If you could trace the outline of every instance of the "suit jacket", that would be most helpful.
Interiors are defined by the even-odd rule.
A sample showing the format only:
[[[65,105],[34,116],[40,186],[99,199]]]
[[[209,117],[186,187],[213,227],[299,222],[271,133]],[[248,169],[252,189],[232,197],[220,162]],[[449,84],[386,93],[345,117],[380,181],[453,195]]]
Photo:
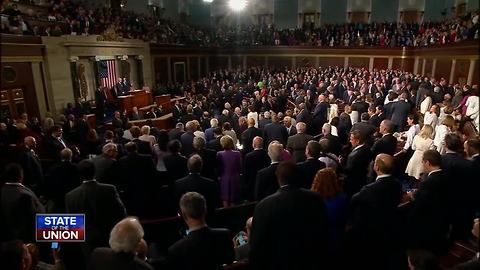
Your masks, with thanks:
[[[57,139],[52,136],[48,136],[44,141],[44,150],[49,158],[51,158],[57,161],[58,161],[62,158],[60,158],[60,152],[69,145],[68,144],[62,137],[62,141],[66,144],[64,145]]]
[[[316,127],[318,128],[316,129],[321,129],[322,125],[327,122],[328,117],[328,108],[331,106],[326,102],[320,102],[314,109],[312,117]]]
[[[374,126],[374,127],[379,128],[380,124],[385,118],[385,113],[381,113],[383,114],[376,114],[372,115],[370,119],[369,118],[369,123]]]
[[[168,252],[168,262],[170,266],[170,269],[183,269],[181,270],[205,269],[218,270],[223,269],[223,264],[230,264],[234,259],[234,253],[233,244],[231,238],[230,231],[226,229],[217,229],[205,227],[191,232],[184,238],[169,247]]]
[[[214,138],[214,128],[210,128],[212,127],[205,129],[204,134],[205,132],[205,138],[206,142],[207,142]]]
[[[415,248],[433,250],[441,249],[447,243],[447,234],[449,230],[448,209],[449,205],[448,190],[448,181],[443,171],[431,172],[420,184],[419,189],[415,192],[412,207],[409,213],[408,219],[409,231],[413,234],[409,238],[410,242],[408,247]]]
[[[281,187],[277,192],[258,203],[254,211],[252,229],[250,236],[250,256],[249,260],[251,269],[260,269],[264,270],[273,269],[277,270],[288,269],[329,269],[327,252],[328,238],[328,231],[327,212],[323,199],[319,194],[292,186]]]
[[[394,102],[390,102],[384,105],[384,109],[385,119],[389,119],[389,121],[392,117],[393,113],[393,106]]]
[[[307,189],[310,189],[313,181],[318,171],[326,167],[325,163],[314,158],[310,158],[312,159],[307,159],[307,160],[298,164],[299,170],[303,172],[304,176],[302,179],[304,181],[297,183],[302,187],[303,187]]]
[[[112,124],[115,130],[116,129],[123,128],[124,124],[122,119],[113,118],[112,120]]]
[[[348,155],[346,165],[344,171],[346,175],[344,179],[343,186],[344,192],[349,198],[359,191],[366,184],[368,169],[368,167],[372,159],[372,154],[369,148],[365,145],[364,145],[356,149],[355,149]]]
[[[65,195],[70,191],[77,187],[82,183],[76,166],[68,161],[62,161],[55,164],[51,167],[49,172],[46,176],[46,196],[53,201],[54,204],[52,212],[56,213],[61,213],[65,212]]]
[[[290,128],[289,132],[287,127],[287,132],[288,136],[292,136],[296,134],[297,134],[297,132],[296,127],[292,125]]]
[[[28,188],[23,185],[14,183],[6,183],[0,190],[0,240],[11,240],[20,239],[27,243],[35,241],[35,215],[38,213],[44,213],[45,209],[35,194]]]
[[[370,147],[373,145],[374,139],[373,141],[373,136],[376,131],[376,127],[367,122],[357,122],[352,126],[351,131],[358,130],[359,130],[364,137],[365,139],[366,144]]]
[[[115,224],[126,216],[125,207],[120,199],[116,188],[112,185],[98,183],[97,181],[85,181],[78,187],[67,193],[65,198],[66,204],[66,213],[77,213],[85,214],[85,233],[87,236],[85,244],[84,255],[87,256],[95,247],[108,246],[108,241],[111,230]]]
[[[269,166],[270,162],[270,159],[267,153],[264,149],[258,149],[246,154],[244,161],[244,179],[242,187],[243,193],[245,197],[249,200],[254,200],[254,194],[255,190],[257,173],[261,170]]]
[[[398,101],[393,103],[392,108],[392,115],[391,119],[392,123],[401,128],[405,127],[407,118],[410,111],[411,107],[409,103],[401,100]]]
[[[40,186],[44,184],[44,176],[42,167],[39,159],[37,155],[31,150],[27,148],[23,148],[20,157],[20,163],[22,167],[24,173],[24,177],[23,182],[27,187],[32,188],[37,192]]]
[[[194,154],[198,154],[202,159],[203,163],[202,170],[200,174],[204,177],[211,179],[217,179],[217,167],[216,152],[210,149],[205,148],[199,151],[195,151],[192,155]]]
[[[352,218],[352,229],[360,243],[368,245],[372,244],[373,246],[381,244],[383,246],[390,246],[398,242],[392,242],[396,236],[394,228],[398,229],[396,225],[397,223],[397,209],[402,197],[402,187],[400,182],[396,179],[390,176],[379,178],[374,182],[365,186],[351,198]]]
[[[272,123],[267,125],[266,125],[264,129],[263,135],[265,146],[268,146],[269,143],[275,140],[279,141],[285,148],[287,142],[288,136],[287,130],[284,125],[283,125],[279,123]]]
[[[119,177],[118,172],[119,167],[117,161],[108,157],[107,157],[102,154],[97,156],[92,160],[95,166],[95,179],[102,183],[107,183],[116,185],[118,188],[118,184],[117,182]]]
[[[269,166],[263,169],[259,170],[256,177],[255,186],[255,201],[259,201],[268,196],[276,192],[279,187],[275,173],[279,163],[274,163]]]
[[[187,163],[187,159],[176,152],[164,157],[165,168],[166,167],[168,175],[169,181],[168,183],[170,187],[171,186],[173,185],[175,181],[180,179],[184,177],[188,174]]]
[[[181,139],[181,135],[185,132],[184,131],[176,128],[169,131],[169,140],[172,141],[170,140],[175,140],[175,139],[179,140]]]
[[[139,139],[137,138],[135,138],[131,141],[133,142],[137,145],[138,153],[146,155],[152,155],[152,151],[150,143]]]
[[[193,144],[194,134],[189,132],[186,132],[181,135],[181,139],[182,147],[181,149],[182,153],[184,156],[188,156],[193,153],[194,149],[193,148]]]
[[[90,259],[87,269],[90,270],[151,270],[155,269],[152,266],[136,257],[133,253],[115,252],[110,248],[103,247],[101,248],[96,248],[93,252]]]
[[[291,153],[295,162],[300,162],[305,161],[306,157],[305,155],[305,151],[308,141],[313,140],[313,136],[303,133],[298,133],[288,138],[287,145],[286,149]]]
[[[214,180],[203,177],[196,173],[191,173],[185,177],[180,179],[175,182],[175,191],[176,205],[177,205],[182,195],[188,192],[196,192],[201,194],[205,197],[207,204],[207,213],[213,213],[214,209],[219,205],[219,192],[217,184]]]
[[[329,149],[326,150],[326,152],[332,153],[338,156],[339,155],[342,153],[342,149],[343,147],[340,141],[340,138],[337,136],[330,134],[328,134],[323,137],[323,138],[328,140],[329,142]]]
[[[258,136],[262,137],[262,133],[260,129],[253,127],[248,127],[241,135],[241,142],[243,146],[243,153],[246,154],[251,152],[252,150],[253,152],[253,139],[257,136]]]
[[[211,140],[207,143],[207,148],[215,151],[216,152],[222,151],[223,149],[223,148],[220,143],[221,136],[218,137]]]
[[[376,157],[377,155],[382,153],[387,154],[392,156],[395,154],[397,147],[397,139],[391,134],[389,133],[383,136],[375,142],[371,149],[373,157]]]

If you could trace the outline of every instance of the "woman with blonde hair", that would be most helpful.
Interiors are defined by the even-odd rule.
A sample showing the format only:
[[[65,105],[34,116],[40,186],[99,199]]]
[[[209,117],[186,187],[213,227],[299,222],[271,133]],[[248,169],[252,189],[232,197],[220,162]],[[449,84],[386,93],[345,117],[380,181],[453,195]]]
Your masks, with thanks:
[[[229,135],[225,135],[220,138],[220,143],[224,150],[217,153],[217,158],[219,166],[219,180],[221,195],[221,199],[223,202],[223,206],[227,207],[231,206],[234,202],[238,201],[240,193],[240,175],[242,167],[241,153],[235,150],[234,140]]]
[[[153,147],[156,143],[156,138],[152,135],[150,135],[150,127],[147,125],[145,125],[141,127],[141,131],[142,135],[139,137],[139,141],[140,140],[150,143],[150,146]]]
[[[411,147],[414,152],[408,163],[405,173],[414,178],[418,180],[420,179],[421,175],[424,171],[423,169],[422,162],[423,153],[428,150],[432,149],[433,145],[433,139],[432,141],[433,134],[433,130],[432,126],[428,125],[424,125],[419,134],[415,136]]]
[[[455,121],[452,115],[446,115],[442,122],[442,124],[437,126],[435,130],[435,136],[433,142],[434,146],[435,146],[437,151],[441,154],[445,154],[444,141],[445,135],[452,132],[455,125]]]
[[[347,197],[343,192],[335,170],[331,168],[325,168],[318,171],[312,183],[311,190],[314,192],[318,193],[322,196],[326,206],[327,212],[327,217],[331,239],[332,249],[337,256],[340,250],[340,246],[343,241],[345,224],[346,224],[347,208]]]

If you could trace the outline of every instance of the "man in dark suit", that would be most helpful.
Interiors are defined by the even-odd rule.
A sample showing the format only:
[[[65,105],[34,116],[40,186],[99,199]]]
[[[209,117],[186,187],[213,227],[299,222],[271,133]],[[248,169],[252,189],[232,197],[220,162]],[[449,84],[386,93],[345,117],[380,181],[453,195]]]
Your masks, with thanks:
[[[72,163],[72,152],[69,148],[65,148],[60,152],[61,157],[61,161],[55,164],[51,167],[49,172],[46,176],[46,185],[45,194],[53,203],[52,212],[57,213],[61,213],[65,212],[65,195],[70,191],[79,186],[81,182],[77,167]]]
[[[51,132],[51,136],[48,136],[44,141],[44,150],[49,158],[51,158],[57,161],[61,160],[60,159],[60,151],[63,149],[68,147],[67,142],[63,139],[62,134],[63,136],[63,130],[61,126],[56,125],[52,127]]]
[[[288,136],[292,136],[296,134],[297,134],[297,132],[296,128],[292,123],[292,118],[289,116],[285,116],[283,120],[285,126],[287,130],[287,134]]]
[[[350,133],[350,142],[353,148],[350,154],[348,155],[344,171],[346,175],[344,180],[343,187],[345,194],[349,197],[353,196],[356,193],[366,184],[367,178],[368,167],[371,161],[372,157],[371,151],[365,144],[365,140],[362,134],[359,130],[355,130]]]
[[[95,168],[93,162],[89,160],[83,160],[78,165],[78,170],[80,177],[83,182],[80,186],[67,193],[65,199],[66,209],[66,213],[85,214],[85,234],[88,236],[86,242],[82,244],[84,259],[87,258],[91,251],[96,247],[107,246],[110,232],[114,225],[120,220],[126,216],[125,208],[115,187],[111,185],[98,183],[94,178],[95,172]]]
[[[399,132],[403,132],[405,129],[407,118],[410,113],[411,107],[409,103],[407,102],[405,93],[403,93],[399,96],[398,101],[397,101],[393,103],[392,108],[392,115],[391,120],[394,125],[395,125],[396,129],[395,131]]]
[[[194,150],[193,154],[199,155],[202,159],[202,169],[200,173],[201,176],[214,180],[217,179],[217,169],[216,171],[217,163],[216,152],[210,149],[205,148],[205,140],[201,137],[195,137],[193,140],[193,146]]]
[[[149,203],[150,196],[154,196],[152,188],[156,174],[156,170],[151,156],[139,153],[137,146],[134,142],[130,142],[125,145],[125,149],[127,154],[118,161],[118,166],[120,169],[120,185],[123,186],[125,202],[129,214],[140,216],[147,215],[149,212]]]
[[[297,134],[290,136],[287,141],[287,145],[286,147],[289,152],[293,155],[293,160],[298,163],[299,162],[305,161],[306,158],[305,153],[305,149],[307,145],[308,142],[313,139],[313,136],[306,134],[306,124],[302,122],[299,122],[296,124],[297,128]]]
[[[105,114],[105,106],[106,108],[108,98],[107,95],[104,90],[101,86],[96,89],[95,94],[96,115],[96,117],[99,119],[103,119],[103,118]]]
[[[449,222],[448,218],[449,200],[448,181],[447,176],[441,169],[442,158],[438,152],[434,150],[428,150],[424,152],[422,160],[423,167],[427,175],[425,179],[421,181],[418,190],[408,193],[412,201],[412,207],[409,213],[408,219],[409,237],[408,248],[415,249],[426,249],[438,253],[445,252],[448,246],[448,242]]]
[[[215,138],[211,140],[207,143],[207,148],[215,151],[216,152],[222,151],[223,149],[223,147],[221,145],[220,140],[223,135],[223,132],[221,127],[216,127],[214,131],[214,134]]]
[[[326,121],[327,123],[328,109],[330,106],[328,102],[326,102],[326,98],[323,94],[318,96],[318,103],[313,112],[312,119],[313,117],[313,123],[315,127],[315,131],[314,135],[320,133],[321,128]]]
[[[258,203],[254,212],[252,228],[250,236],[250,255],[249,260],[251,269],[273,270],[292,269],[330,269],[328,257],[328,228],[326,208],[323,199],[319,194],[299,188],[293,183],[297,181],[300,171],[293,162],[282,162],[276,170],[279,188],[277,192]]]
[[[399,238],[397,209],[402,196],[402,187],[400,182],[391,176],[394,170],[394,161],[391,155],[383,154],[379,154],[375,160],[373,168],[377,175],[375,182],[365,186],[351,198],[352,218],[352,227],[349,233],[352,241],[355,263],[367,268],[378,269],[396,269],[393,267],[398,265],[398,261],[391,259],[401,251]],[[371,250],[378,246],[382,247],[379,251],[379,256],[372,257],[368,255]]]
[[[20,239],[26,242],[34,242],[35,238],[35,214],[45,212],[44,208],[35,194],[28,188],[22,184],[23,178],[23,172],[21,166],[17,164],[10,164],[5,167],[3,176],[6,182],[3,185],[0,190],[0,240],[9,240]]]
[[[475,217],[475,213],[479,206],[473,203],[478,200],[478,190],[474,190],[478,185],[478,175],[472,175],[471,171],[472,167],[470,162],[464,158],[462,153],[463,147],[461,137],[455,133],[451,133],[446,135],[444,139],[446,152],[442,157],[442,169],[447,178],[452,201],[452,236],[455,239],[465,239],[470,236],[471,222]]]
[[[216,118],[212,118],[209,124],[211,126],[205,129],[204,128],[205,137],[205,141],[207,142],[212,139],[214,138],[214,130],[218,125],[218,120]]]
[[[299,170],[303,173],[302,181],[297,184],[307,189],[310,189],[313,181],[318,171],[326,167],[324,162],[317,160],[320,156],[321,148],[319,142],[312,140],[307,143],[305,153],[306,157],[306,161],[299,163],[298,166]]]
[[[180,140],[181,136],[185,131],[184,132],[184,127],[183,123],[177,123],[175,128],[170,130],[169,133],[169,139],[170,141],[175,140]]]
[[[341,154],[343,146],[342,145],[338,136],[331,134],[331,125],[327,123],[325,123],[322,128],[322,135],[321,139],[325,139],[328,140],[328,149],[322,149],[323,152],[332,153],[338,156]]]
[[[97,248],[93,251],[89,261],[87,269],[92,270],[153,270],[153,267],[139,258],[138,254],[139,248],[144,242],[143,237],[144,231],[140,223],[136,218],[129,217],[122,220],[115,225],[111,231],[109,240],[110,248],[103,247]]]
[[[477,139],[468,139],[464,144],[464,149],[468,156],[470,160],[470,181],[473,181],[473,187],[470,191],[476,194],[476,191],[480,190],[480,181],[474,181],[480,174],[480,141]],[[472,206],[476,206],[476,212],[480,212],[480,196],[475,196],[475,198],[471,204]]]
[[[369,123],[369,117],[368,113],[362,113],[361,116],[361,122],[357,122],[352,126],[351,131],[358,130],[363,134],[361,135],[365,138],[365,142],[369,148],[372,146],[374,142],[373,137],[376,131],[376,127]]]
[[[385,115],[383,106],[381,105],[379,105],[375,107],[375,113],[370,117],[369,122],[371,124],[375,127],[377,128],[380,126],[381,120],[382,122],[385,118]]]
[[[215,181],[211,179],[203,177],[200,175],[203,165],[202,159],[199,155],[195,154],[188,159],[187,164],[189,175],[176,181],[175,184],[175,193],[176,203],[179,201],[182,195],[188,192],[196,192],[204,196],[206,200],[208,213],[212,213],[219,204],[220,200],[219,195],[219,190],[217,185]]]
[[[118,77],[117,82],[112,88],[112,95],[116,98],[120,96],[121,96],[125,95],[123,86],[122,82],[123,82],[121,78],[119,78]]]
[[[164,158],[165,167],[166,167],[168,175],[168,180],[167,184],[171,187],[173,187],[175,181],[184,177],[188,174],[187,165],[187,159],[180,154],[181,148],[182,147],[181,142],[177,140],[173,140],[168,143],[167,147],[170,154]]]
[[[204,198],[201,194],[194,192],[188,192],[181,197],[180,202],[180,207],[182,216],[189,229],[186,236],[169,247],[168,252],[168,263],[171,269],[180,270],[207,269],[218,270],[223,269],[223,264],[230,264],[234,259],[234,251],[229,229],[217,229],[208,227],[205,221],[206,213],[206,202]]]
[[[119,167],[116,159],[118,154],[117,145],[113,143],[106,143],[102,148],[102,154],[95,157],[92,160],[95,166],[95,179],[102,183],[114,184],[117,188],[120,187],[118,181],[119,176],[118,171]]]
[[[254,194],[256,182],[256,177],[258,172],[263,169],[269,166],[270,162],[270,158],[267,153],[263,148],[263,139],[258,136],[253,139],[252,147],[253,145],[253,151],[245,155],[244,164],[244,168],[243,172],[244,180],[242,186],[243,193],[245,198],[250,201],[254,201]]]
[[[256,128],[255,127],[255,121],[252,117],[247,120],[248,127],[241,135],[241,142],[243,146],[243,154],[247,154],[253,151],[252,143],[253,143],[254,138],[258,136],[262,136],[262,133],[260,129]]]
[[[152,151],[150,143],[146,141],[140,140],[139,137],[141,136],[141,132],[140,127],[136,126],[132,126],[130,129],[130,133],[131,133],[133,138],[132,142],[136,144],[137,146],[138,152],[141,154],[148,155],[152,155]]]
[[[279,163],[282,159],[283,147],[280,143],[271,143],[268,147],[268,155],[271,161],[271,165],[263,169],[259,170],[256,176],[255,187],[255,200],[259,201],[268,196],[276,192],[276,190],[279,188],[275,172]]]
[[[393,123],[389,120],[383,120],[380,125],[379,129],[379,133],[382,134],[382,137],[376,141],[373,145],[371,149],[373,156],[377,156],[377,155],[382,153],[387,154],[392,156],[396,153],[397,145],[397,140],[392,134],[394,131],[394,127]]]
[[[36,140],[33,136],[29,136],[24,138],[24,146],[21,151],[20,158],[20,163],[22,166],[24,174],[23,183],[24,185],[38,193],[43,188],[44,180],[43,170],[39,159],[35,151],[37,145]]]
[[[310,120],[310,114],[306,108],[304,103],[300,103],[298,107],[299,111],[296,117],[296,122],[303,122],[308,126],[309,126]]]
[[[115,129],[119,129],[117,128],[123,129],[124,125],[124,124],[123,120],[119,111],[115,111],[114,114],[114,116],[112,120],[112,124],[114,128]]]
[[[278,117],[275,113],[273,116],[272,114],[272,123],[265,125],[263,133],[264,143],[267,145],[271,142],[275,140],[279,141],[283,146],[286,146],[287,141],[288,137],[287,128],[286,130],[285,126],[278,121]]]
[[[195,136],[194,133],[196,130],[196,126],[194,122],[190,121],[188,122],[187,122],[185,126],[186,128],[186,132],[181,135],[180,140],[182,144],[182,155],[187,156],[191,155],[194,150],[193,147],[193,140]]]

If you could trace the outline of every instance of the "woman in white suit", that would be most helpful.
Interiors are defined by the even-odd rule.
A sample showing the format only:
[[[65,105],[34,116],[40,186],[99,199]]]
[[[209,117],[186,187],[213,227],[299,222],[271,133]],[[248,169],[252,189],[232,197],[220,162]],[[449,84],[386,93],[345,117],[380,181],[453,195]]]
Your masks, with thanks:
[[[435,130],[434,145],[436,149],[440,154],[445,154],[444,139],[447,134],[452,132],[455,122],[454,118],[450,115],[446,115],[444,121],[443,119],[442,124],[437,126]]]
[[[432,141],[433,134],[433,130],[432,126],[428,125],[424,125],[422,129],[419,134],[414,137],[413,142],[411,147],[414,152],[408,163],[405,173],[414,178],[418,180],[420,179],[421,175],[424,171],[423,169],[422,162],[423,153],[433,147],[433,139]]]
[[[478,131],[479,131],[479,98],[478,93],[474,93],[467,99],[466,104],[466,108],[467,106],[466,112],[466,116],[470,118]]]

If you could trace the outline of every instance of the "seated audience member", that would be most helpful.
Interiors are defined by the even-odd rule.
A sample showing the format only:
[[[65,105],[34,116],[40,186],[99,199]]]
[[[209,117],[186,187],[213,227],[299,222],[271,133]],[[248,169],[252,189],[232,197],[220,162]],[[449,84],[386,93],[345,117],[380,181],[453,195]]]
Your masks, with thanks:
[[[256,175],[255,188],[255,193],[254,197],[257,202],[268,196],[275,193],[278,188],[278,182],[275,173],[279,163],[282,161],[283,146],[279,143],[272,142],[268,147],[268,155],[271,161],[270,166],[267,167],[258,171]]]
[[[218,166],[219,174],[220,194],[222,202],[224,207],[228,207],[239,200],[240,196],[240,175],[242,168],[242,163],[241,152],[234,150],[235,145],[233,139],[228,135],[224,135],[220,141],[222,146],[224,150],[217,153]]]
[[[209,213],[213,213],[214,209],[219,205],[219,199],[218,188],[217,184],[214,180],[203,177],[199,174],[202,171],[203,163],[202,159],[199,155],[195,154],[188,159],[187,164],[189,175],[176,181],[175,184],[175,198],[179,201],[182,195],[188,192],[196,192],[204,196],[206,200],[207,204],[207,209]]]
[[[33,242],[35,238],[35,215],[38,213],[44,213],[45,211],[44,207],[40,202],[36,195],[28,188],[23,185],[23,171],[20,165],[13,163],[6,166],[3,171],[3,178],[5,181],[0,190],[0,228],[2,229],[0,232],[0,240],[22,240],[26,242]]]
[[[415,136],[411,147],[414,152],[407,165],[405,173],[410,176],[415,178],[416,180],[420,180],[423,173],[423,166],[420,166],[424,152],[433,148],[433,130],[432,126],[428,125],[424,125],[422,129],[419,134]]]
[[[158,117],[155,111],[155,106],[151,106],[147,112],[145,113],[144,118],[147,119],[153,119]]]
[[[344,240],[344,233],[347,217],[347,198],[343,192],[342,192],[340,183],[334,169],[330,168],[324,168],[317,172],[313,181],[311,188],[313,192],[319,193],[322,197],[326,206],[327,214],[327,218],[329,226],[330,248],[336,258],[338,258],[341,246]]]
[[[133,108],[132,106],[132,112],[130,113],[129,120],[132,121],[138,120],[140,119],[140,115],[138,111],[138,109],[135,105]]]
[[[438,262],[438,258],[432,253],[430,251],[424,250],[409,250],[408,253],[408,264],[409,270],[439,270],[441,269]]]
[[[319,160],[321,149],[321,145],[316,141],[312,140],[308,142],[305,151],[305,156],[307,157],[306,161],[297,164],[302,174],[303,172],[303,181],[296,183],[301,186],[308,189],[312,186],[312,183],[318,171],[326,167],[325,163]]]
[[[119,167],[116,159],[118,152],[116,144],[112,143],[108,143],[103,146],[102,150],[102,154],[95,157],[92,160],[95,166],[95,179],[102,183],[114,184],[118,187],[119,186],[118,179],[119,175],[118,173]]]
[[[232,240],[234,240],[235,260],[237,261],[241,261],[248,260],[248,258],[250,250],[249,239],[251,231],[253,218],[251,217],[247,219],[245,227],[246,233],[242,231]]]
[[[141,154],[150,155],[152,154],[151,144],[149,142],[142,140],[139,138],[141,135],[141,129],[137,126],[132,126],[130,129],[130,134],[131,132],[133,138],[132,141],[134,143],[137,145],[138,152]]]
[[[344,170],[345,176],[343,184],[343,188],[345,193],[349,198],[359,191],[365,185],[367,181],[367,177],[368,167],[372,158],[372,154],[369,148],[365,145],[364,140],[365,140],[360,131],[356,130],[351,132],[350,137],[350,142],[353,148],[351,152],[348,156]]]
[[[98,270],[116,269],[120,270],[125,269],[145,270],[149,269],[153,270],[153,267],[137,256],[138,252],[141,249],[144,231],[139,221],[135,218],[131,217],[127,217],[116,224],[110,232],[109,244],[110,248],[106,247],[101,247],[97,248],[92,252],[87,269],[91,270],[100,269]]]
[[[317,193],[299,188],[295,184],[300,173],[298,167],[292,162],[283,162],[275,169],[279,188],[277,192],[258,203],[254,212],[250,242],[250,253],[249,260],[251,269],[260,269],[264,270],[273,269],[328,269],[329,264],[328,257],[328,230],[327,211],[322,197]]]
[[[80,185],[82,181],[80,179],[79,173],[77,168],[72,162],[72,152],[69,148],[64,148],[60,153],[61,157],[61,161],[55,164],[51,167],[49,172],[46,176],[46,195],[53,203],[53,205],[49,212],[57,213],[61,213],[65,212],[65,196],[67,193]]]
[[[448,242],[447,238],[449,230],[449,219],[448,221],[449,210],[451,206],[448,202],[449,198],[448,191],[448,179],[446,179],[446,175],[441,168],[442,159],[440,154],[434,150],[428,150],[423,153],[422,163],[427,176],[420,183],[418,190],[406,193],[410,196],[412,203],[412,208],[409,214],[408,220],[409,240],[408,246],[412,249],[423,249],[431,251],[437,254],[445,251]]]
[[[149,207],[153,207],[149,203],[150,197],[154,195],[152,188],[156,173],[155,165],[153,162],[152,157],[148,155],[140,154],[137,148],[137,144],[130,142],[125,145],[125,149],[127,154],[118,161],[120,186],[123,187],[125,203],[129,214],[140,216],[142,217],[149,214]]]
[[[397,148],[397,140],[393,135],[394,127],[393,123],[389,120],[383,120],[380,125],[379,129],[379,133],[383,136],[381,138],[376,141],[373,145],[371,149],[372,153],[373,156],[377,156],[377,155],[382,153],[394,156]]]
[[[96,247],[108,246],[108,235],[114,224],[126,216],[125,208],[115,187],[111,185],[99,183],[94,179],[95,169],[93,162],[89,160],[83,160],[78,165],[78,169],[80,177],[83,182],[80,186],[67,193],[65,198],[66,210],[67,213],[84,214],[86,218],[85,222],[86,226],[84,234],[88,235],[86,242],[81,244],[82,251],[79,259],[82,263]]]
[[[213,150],[205,148],[206,140],[201,137],[194,137],[193,142],[193,147],[194,151],[192,155],[195,154],[199,155],[202,159],[203,167],[202,165],[202,170],[200,174],[205,177],[213,180],[217,179],[217,165],[216,154]]]
[[[256,183],[256,177],[258,172],[263,169],[269,166],[270,162],[270,158],[267,152],[263,148],[263,139],[257,135],[253,140],[252,145],[253,151],[246,154],[244,159],[243,180],[242,188],[244,196],[247,200],[252,201],[254,200],[254,195]]]
[[[226,229],[217,229],[208,227],[205,221],[206,211],[207,208],[205,199],[201,194],[194,192],[188,192],[182,196],[179,203],[182,217],[189,228],[185,237],[168,248],[168,263],[171,269],[193,270],[194,269],[223,269],[223,264],[228,264],[232,262],[234,258],[234,253],[233,244],[230,237],[230,231]]]
[[[313,136],[309,135],[305,133],[306,129],[306,124],[302,122],[298,122],[296,125],[297,134],[289,136],[287,142],[287,147],[286,149],[293,155],[293,159],[296,163],[306,161],[305,150],[308,142],[313,139]]]
[[[173,185],[175,181],[184,177],[188,174],[187,163],[187,158],[180,154],[181,149],[182,145],[179,140],[173,140],[168,143],[167,147],[170,154],[164,158],[165,168],[166,166],[168,177],[168,185],[173,188]]]
[[[375,159],[373,168],[377,176],[375,182],[365,186],[357,193],[352,197],[350,206],[352,210],[352,227],[349,232],[352,251],[357,263],[361,266],[373,269],[389,269],[402,264],[397,260],[397,254],[402,252],[398,231],[397,208],[400,203],[402,195],[402,187],[400,182],[392,176],[394,168],[394,160],[391,155],[383,154],[378,154]],[[368,251],[377,247],[383,247],[378,252],[378,256],[372,257],[368,255]]]

